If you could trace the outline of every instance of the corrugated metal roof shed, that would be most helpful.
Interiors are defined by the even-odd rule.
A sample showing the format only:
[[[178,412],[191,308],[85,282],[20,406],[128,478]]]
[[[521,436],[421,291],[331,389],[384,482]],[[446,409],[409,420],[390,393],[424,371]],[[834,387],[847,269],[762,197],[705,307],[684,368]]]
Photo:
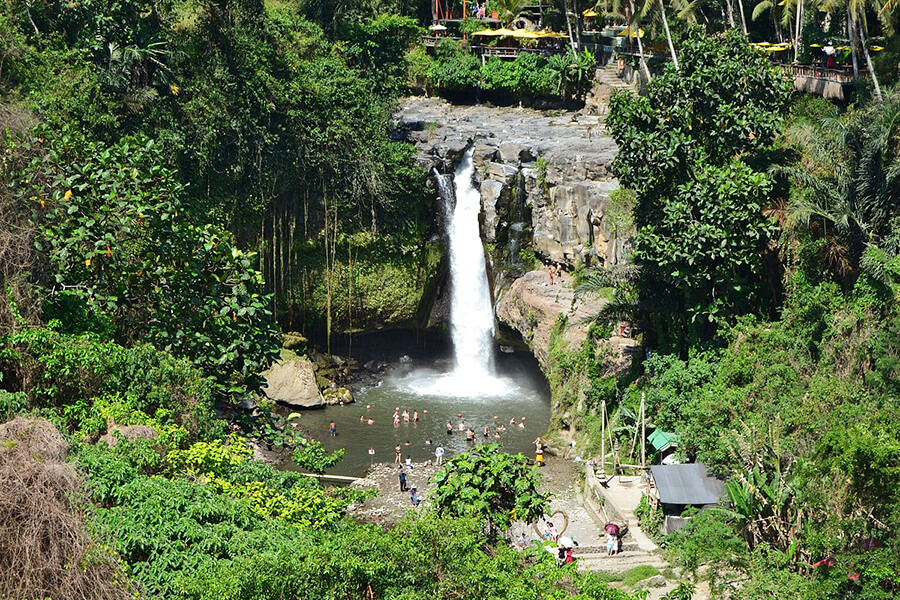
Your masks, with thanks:
[[[680,465],[665,465],[651,466],[650,469],[658,491],[660,502],[665,504],[686,505],[699,505],[716,504],[724,493],[724,483],[708,473],[704,464],[682,464]]]

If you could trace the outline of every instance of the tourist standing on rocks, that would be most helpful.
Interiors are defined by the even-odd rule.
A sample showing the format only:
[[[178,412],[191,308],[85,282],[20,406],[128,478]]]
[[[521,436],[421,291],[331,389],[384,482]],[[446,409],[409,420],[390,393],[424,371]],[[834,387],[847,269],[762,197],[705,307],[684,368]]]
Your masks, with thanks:
[[[403,492],[407,491],[407,481],[406,477],[407,477],[406,473],[401,465],[399,469],[398,476],[400,488],[400,491]]]
[[[435,450],[436,462],[438,466],[442,465],[444,453],[444,448],[440,445],[439,444]]]
[[[398,444],[395,449],[396,456],[395,457],[395,464],[400,464],[401,460],[402,448],[400,444]]]

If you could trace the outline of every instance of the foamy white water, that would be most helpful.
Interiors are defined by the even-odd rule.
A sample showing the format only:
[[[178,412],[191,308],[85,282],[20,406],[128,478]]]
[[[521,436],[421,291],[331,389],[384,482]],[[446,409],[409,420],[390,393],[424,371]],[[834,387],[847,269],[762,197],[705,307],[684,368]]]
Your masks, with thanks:
[[[441,197],[450,216],[448,226],[450,247],[451,283],[451,335],[454,351],[454,366],[451,372],[426,378],[420,378],[409,388],[419,393],[461,397],[484,396],[502,396],[511,392],[515,387],[509,379],[496,376],[493,371],[494,314],[489,292],[484,251],[479,231],[480,193],[473,184],[474,167],[471,148],[463,156],[454,173],[454,186],[450,186],[442,176],[438,176]]]

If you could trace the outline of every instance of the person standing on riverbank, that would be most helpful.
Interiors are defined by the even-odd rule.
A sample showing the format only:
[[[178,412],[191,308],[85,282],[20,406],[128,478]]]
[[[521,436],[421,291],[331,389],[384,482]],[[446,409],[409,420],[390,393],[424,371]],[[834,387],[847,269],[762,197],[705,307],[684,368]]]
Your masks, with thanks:
[[[401,464],[401,462],[402,448],[400,444],[398,444],[395,449],[396,456],[395,457],[395,464]]]
[[[399,469],[398,476],[400,488],[400,491],[403,492],[407,491],[407,476],[401,465]]]
[[[440,466],[443,462],[444,450],[442,446],[439,444],[435,450],[436,461],[436,465]]]

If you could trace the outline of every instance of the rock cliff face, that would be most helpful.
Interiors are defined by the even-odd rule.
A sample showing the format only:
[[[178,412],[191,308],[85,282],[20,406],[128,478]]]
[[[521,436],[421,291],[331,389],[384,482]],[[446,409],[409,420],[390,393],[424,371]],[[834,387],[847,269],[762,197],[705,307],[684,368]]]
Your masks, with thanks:
[[[547,112],[508,107],[454,106],[439,98],[409,98],[398,111],[398,129],[419,148],[419,160],[422,165],[450,172],[454,161],[472,144],[482,194],[483,238],[493,249],[492,258],[514,266],[518,261],[518,253],[526,242],[544,259],[573,267],[583,265],[611,265],[623,262],[627,240],[618,234],[608,214],[610,192],[618,186],[609,169],[616,152],[615,142],[608,136],[599,117],[559,111]]]
[[[571,285],[571,277],[565,276],[554,284],[550,284],[548,274],[542,271],[532,271],[515,280],[495,306],[498,319],[521,334],[546,373],[548,366],[550,339],[559,314],[569,319],[562,339],[570,348],[582,342],[590,325],[590,320],[605,304],[605,300],[576,297]]]

